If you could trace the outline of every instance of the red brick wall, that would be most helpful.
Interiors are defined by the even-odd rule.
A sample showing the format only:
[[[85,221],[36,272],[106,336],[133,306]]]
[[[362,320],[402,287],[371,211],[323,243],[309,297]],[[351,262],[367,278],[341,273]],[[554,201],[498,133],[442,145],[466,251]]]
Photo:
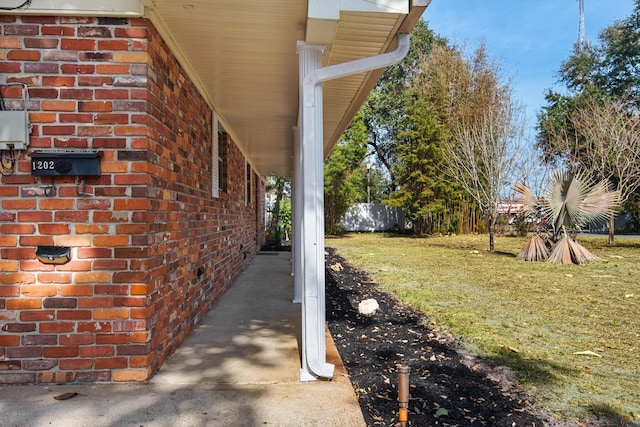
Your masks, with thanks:
[[[256,247],[264,241],[260,216],[264,186],[254,175],[252,204],[245,206],[244,157],[232,141],[228,141],[228,189],[217,198],[211,197],[211,111],[151,24],[147,20],[104,18],[25,17],[0,16],[0,73],[9,81],[28,85],[30,119],[33,125],[29,150],[21,152],[15,173],[0,178],[0,383],[92,381],[134,381],[147,379],[205,315],[255,254]],[[102,151],[101,176],[87,178],[85,189],[79,177],[32,177],[29,158],[31,151],[48,149],[89,149]],[[72,261],[57,266],[40,263],[34,255],[38,245],[70,246]],[[21,108],[20,88],[2,87],[7,108]],[[56,192],[47,198],[45,188],[53,184]]]

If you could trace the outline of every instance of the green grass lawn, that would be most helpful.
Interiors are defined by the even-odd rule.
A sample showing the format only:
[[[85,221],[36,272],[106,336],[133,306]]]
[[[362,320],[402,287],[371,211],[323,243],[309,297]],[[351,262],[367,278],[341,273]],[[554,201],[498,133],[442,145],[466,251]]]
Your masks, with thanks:
[[[396,295],[400,301],[424,312],[434,327],[456,338],[468,349],[513,369],[525,390],[542,407],[563,418],[587,418],[595,416],[614,416],[640,421],[640,241],[616,237],[616,246],[608,247],[606,239],[579,235],[576,240],[603,260],[583,266],[568,266],[516,261],[515,257],[525,245],[525,238],[497,237],[493,254],[488,251],[488,235],[418,238],[377,233],[373,234],[351,234],[338,238],[327,238],[326,245],[334,248],[353,266],[366,271],[381,288]]]

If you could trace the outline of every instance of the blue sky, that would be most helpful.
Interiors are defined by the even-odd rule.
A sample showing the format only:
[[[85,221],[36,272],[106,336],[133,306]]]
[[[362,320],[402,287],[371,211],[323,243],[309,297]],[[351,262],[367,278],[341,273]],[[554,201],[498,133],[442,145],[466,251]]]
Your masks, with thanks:
[[[431,29],[458,45],[466,44],[471,51],[481,42],[485,43],[491,56],[499,61],[508,77],[512,78],[515,95],[527,109],[527,118],[530,124],[535,121],[535,115],[544,103],[544,92],[549,88],[563,89],[556,84],[558,70],[562,62],[568,58],[578,37],[579,7],[578,0],[432,0],[423,16]],[[630,16],[634,6],[634,0],[585,0],[585,31],[587,41],[595,43],[600,32],[615,21]]]

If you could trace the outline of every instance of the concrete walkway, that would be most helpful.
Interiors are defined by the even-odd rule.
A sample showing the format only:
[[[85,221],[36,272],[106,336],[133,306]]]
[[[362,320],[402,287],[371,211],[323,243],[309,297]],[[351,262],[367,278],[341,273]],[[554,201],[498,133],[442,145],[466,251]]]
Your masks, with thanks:
[[[336,364],[334,380],[303,383],[298,380],[300,365],[300,305],[291,303],[293,288],[289,253],[260,253],[195,331],[168,360],[149,384],[132,384],[0,386],[0,412],[3,426],[58,426],[63,427],[136,426],[198,427],[213,426],[292,426],[320,426],[361,427],[365,425],[358,402],[331,338],[327,334],[328,362]],[[60,402],[52,397],[67,392],[76,392],[77,396]]]

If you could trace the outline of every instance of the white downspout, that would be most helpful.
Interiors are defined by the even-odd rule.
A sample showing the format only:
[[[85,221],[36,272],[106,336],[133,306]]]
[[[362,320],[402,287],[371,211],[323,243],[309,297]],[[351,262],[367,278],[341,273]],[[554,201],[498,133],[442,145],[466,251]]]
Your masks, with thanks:
[[[326,362],[325,321],[324,218],[323,131],[322,82],[385,67],[401,61],[409,50],[409,34],[398,34],[398,47],[394,51],[345,63],[322,67],[323,46],[299,42],[298,46],[301,88],[300,93],[302,139],[301,143],[302,171],[300,175],[302,188],[302,236],[302,276],[303,280],[302,309],[302,367],[300,373],[300,381],[311,381],[321,378],[332,379],[334,366]]]
[[[339,64],[319,68],[310,74],[306,76],[303,85],[313,85],[327,81],[343,77],[389,66],[401,61],[405,57],[409,50],[410,44],[410,34],[397,34],[397,47],[393,51],[371,57],[364,58]]]
[[[303,283],[302,235],[303,225],[303,199],[302,172],[301,141],[301,136],[300,127],[295,126],[293,130],[294,134],[294,153],[292,189],[293,197],[292,216],[293,214],[292,233],[292,247],[293,267],[292,272],[294,279],[294,290],[293,303],[302,303]]]

